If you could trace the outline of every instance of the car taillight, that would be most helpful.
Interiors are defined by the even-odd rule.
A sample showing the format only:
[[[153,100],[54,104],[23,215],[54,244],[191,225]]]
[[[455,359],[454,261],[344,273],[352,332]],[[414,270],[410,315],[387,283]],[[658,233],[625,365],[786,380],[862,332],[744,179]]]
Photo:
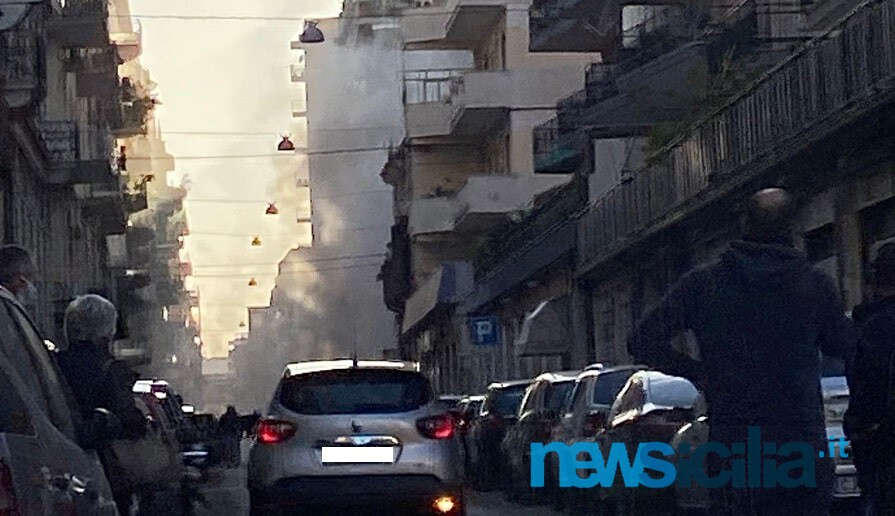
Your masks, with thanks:
[[[454,433],[454,421],[452,416],[448,414],[441,414],[435,416],[424,418],[417,421],[417,428],[423,436],[434,439],[448,439],[452,437]]]
[[[4,462],[0,461],[0,516],[19,516],[20,514],[17,505],[17,501],[14,488],[11,470]]]
[[[285,421],[275,420],[262,420],[258,423],[257,432],[257,438],[260,443],[265,444],[275,444],[280,443],[289,439],[295,434],[296,430],[295,426],[291,423]]]

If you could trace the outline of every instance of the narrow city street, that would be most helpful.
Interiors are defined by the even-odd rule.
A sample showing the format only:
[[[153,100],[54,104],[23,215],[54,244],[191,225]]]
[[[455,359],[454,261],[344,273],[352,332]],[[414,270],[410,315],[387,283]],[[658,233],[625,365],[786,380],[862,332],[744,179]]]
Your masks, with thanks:
[[[207,506],[197,510],[197,516],[239,516],[248,514],[248,494],[245,488],[245,477],[246,471],[245,460],[240,468],[232,469],[216,469],[212,471],[211,479],[207,485],[202,491],[207,501]],[[504,500],[502,493],[497,491],[485,493],[469,490],[468,494],[469,498],[469,507],[468,516],[498,516],[502,515],[525,516],[558,516],[562,514],[543,506],[536,506],[528,507],[510,503]],[[247,442],[243,442],[243,456],[246,457]]]

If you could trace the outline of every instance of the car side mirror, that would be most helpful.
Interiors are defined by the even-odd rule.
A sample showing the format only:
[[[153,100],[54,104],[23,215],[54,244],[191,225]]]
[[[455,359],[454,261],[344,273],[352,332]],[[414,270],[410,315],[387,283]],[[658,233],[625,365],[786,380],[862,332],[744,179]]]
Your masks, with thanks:
[[[123,429],[121,421],[116,415],[105,409],[101,408],[95,408],[89,420],[85,421],[85,437],[91,447],[99,447],[117,439],[121,436]]]

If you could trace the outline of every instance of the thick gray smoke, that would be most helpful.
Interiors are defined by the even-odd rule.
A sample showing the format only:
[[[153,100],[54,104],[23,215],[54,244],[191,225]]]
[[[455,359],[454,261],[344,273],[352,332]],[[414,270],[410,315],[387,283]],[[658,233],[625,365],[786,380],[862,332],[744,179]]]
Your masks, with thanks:
[[[362,358],[380,357],[383,349],[396,347],[394,319],[383,303],[382,284],[376,279],[387,249],[393,219],[390,188],[378,177],[390,148],[403,138],[402,55],[398,31],[381,27],[398,26],[394,19],[360,31],[360,37],[341,40],[339,20],[325,20],[319,25],[327,36],[327,43],[307,47],[305,57],[308,100],[308,167],[313,227],[313,246],[292,250],[282,264],[270,308],[252,324],[248,345],[234,353],[240,383],[240,409],[261,408],[267,401],[286,362],[323,358],[351,357],[355,352]],[[298,169],[292,178],[283,179],[275,195],[284,198],[294,196],[296,180],[304,177],[304,171]]]

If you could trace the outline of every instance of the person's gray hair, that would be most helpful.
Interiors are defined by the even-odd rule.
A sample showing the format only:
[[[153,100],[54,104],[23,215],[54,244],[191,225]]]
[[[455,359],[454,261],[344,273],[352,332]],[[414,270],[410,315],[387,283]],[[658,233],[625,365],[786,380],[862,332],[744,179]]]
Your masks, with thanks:
[[[65,312],[63,329],[65,337],[69,344],[77,342],[91,342],[96,343],[104,338],[113,338],[116,332],[118,313],[113,303],[101,296],[93,294],[78,297],[69,304]]]

